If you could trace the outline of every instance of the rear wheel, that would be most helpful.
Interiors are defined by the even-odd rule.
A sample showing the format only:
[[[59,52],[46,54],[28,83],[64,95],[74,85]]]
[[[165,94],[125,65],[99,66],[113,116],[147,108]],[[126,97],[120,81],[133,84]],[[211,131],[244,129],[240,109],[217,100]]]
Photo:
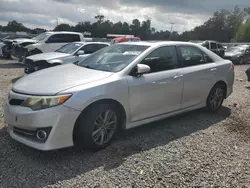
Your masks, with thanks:
[[[221,107],[224,100],[225,92],[225,86],[224,88],[222,84],[216,84],[211,90],[207,99],[207,107],[209,111],[214,112],[218,111]]]
[[[239,61],[240,66],[241,65],[244,64],[244,58],[242,56]]]
[[[81,114],[77,121],[75,130],[74,131],[74,137],[75,145],[85,148],[93,150],[99,150],[104,148],[108,146],[111,142],[116,132],[120,118],[119,112],[118,111],[115,105],[111,104],[97,103],[89,107],[86,112]]]

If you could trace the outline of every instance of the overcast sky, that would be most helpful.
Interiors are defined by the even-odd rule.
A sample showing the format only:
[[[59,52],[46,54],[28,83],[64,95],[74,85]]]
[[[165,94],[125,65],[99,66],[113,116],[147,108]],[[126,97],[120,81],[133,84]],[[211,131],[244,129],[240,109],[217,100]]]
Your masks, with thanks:
[[[80,21],[95,21],[94,16],[100,14],[104,15],[106,19],[108,19],[114,22],[121,21],[126,21],[130,23],[134,18],[138,18],[141,21],[150,18],[152,22],[152,26],[159,30],[163,30],[170,29],[170,22],[174,22],[173,30],[180,32],[194,28],[194,27],[203,23],[217,10],[222,8],[231,9],[236,5],[242,8],[250,6],[249,2],[250,0],[0,0],[0,25],[6,25],[10,21],[15,20],[22,23],[26,26],[31,28],[40,27],[48,29],[53,29],[56,24],[56,19],[59,18],[59,23],[67,23],[73,25]]]

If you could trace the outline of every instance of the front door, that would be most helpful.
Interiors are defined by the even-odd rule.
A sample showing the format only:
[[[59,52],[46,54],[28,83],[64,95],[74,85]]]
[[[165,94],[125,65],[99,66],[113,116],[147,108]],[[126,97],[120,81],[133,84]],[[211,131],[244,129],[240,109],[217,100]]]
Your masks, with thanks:
[[[198,105],[206,101],[208,95],[211,89],[215,83],[216,75],[217,74],[216,63],[214,63],[208,55],[203,52],[198,48],[193,46],[179,46],[180,54],[182,59],[183,67],[183,81],[184,79],[183,95],[181,108],[186,108]]]
[[[180,109],[182,95],[183,83],[182,72],[182,68],[178,67],[177,59],[176,50],[175,46],[164,46],[166,47],[161,47],[155,50],[144,59],[141,63],[148,65],[152,71],[139,77],[128,76],[127,78],[129,86],[130,118],[131,122],[137,121],[175,111]]]

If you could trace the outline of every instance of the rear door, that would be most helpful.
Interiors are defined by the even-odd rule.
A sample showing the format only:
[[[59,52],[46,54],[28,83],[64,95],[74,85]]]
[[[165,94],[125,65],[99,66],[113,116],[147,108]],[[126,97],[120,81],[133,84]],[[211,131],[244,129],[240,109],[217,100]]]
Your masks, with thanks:
[[[225,51],[224,47],[219,43],[217,43],[217,48],[218,46],[219,53],[221,57],[224,57]]]
[[[179,68],[177,60],[176,50],[176,46],[166,46],[164,47],[160,47],[149,54],[141,63],[147,65],[151,68],[151,72],[138,77],[139,76],[130,76],[129,74],[127,78],[129,86],[130,114],[131,120],[132,122],[156,116],[175,111],[180,109],[181,103],[183,84],[182,72],[182,68]]]
[[[215,82],[217,71],[216,67],[216,63],[211,60],[208,55],[201,51],[198,47],[192,46],[183,46],[178,46],[178,51],[180,56],[181,62],[183,69],[183,78],[184,82],[183,93],[181,108],[186,108],[198,105],[205,101],[212,87]]]
[[[210,42],[210,46],[211,50],[212,51],[218,55],[220,55],[218,50],[217,43],[213,42]]]

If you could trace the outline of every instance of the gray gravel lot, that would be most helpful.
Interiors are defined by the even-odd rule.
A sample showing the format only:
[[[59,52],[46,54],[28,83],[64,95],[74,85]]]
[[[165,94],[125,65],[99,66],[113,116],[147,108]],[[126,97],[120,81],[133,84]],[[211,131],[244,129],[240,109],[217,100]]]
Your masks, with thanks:
[[[250,187],[250,130],[249,126],[250,108],[250,91],[245,87],[248,83],[244,72],[249,65],[243,66],[236,66],[236,77],[233,95],[224,102],[224,107],[216,114],[211,114],[203,110],[198,110],[124,132],[119,134],[111,146],[104,150],[94,153],[87,151],[81,151],[71,148],[56,151],[42,152],[29,148],[11,140],[3,127],[2,108],[0,110],[0,188],[17,187],[33,188],[40,187],[105,187],[109,188],[114,187],[224,187]],[[0,60],[0,107],[4,104],[8,90],[11,86],[12,79],[20,77],[23,73],[23,69],[11,61]]]

